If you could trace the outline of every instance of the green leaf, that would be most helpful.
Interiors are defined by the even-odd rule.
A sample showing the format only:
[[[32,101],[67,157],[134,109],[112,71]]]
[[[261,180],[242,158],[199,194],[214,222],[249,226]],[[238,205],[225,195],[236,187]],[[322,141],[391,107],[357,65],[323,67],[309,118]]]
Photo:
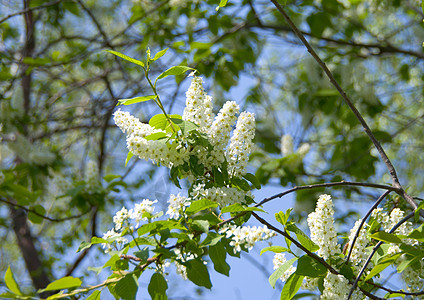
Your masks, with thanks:
[[[381,272],[393,263],[394,262],[386,262],[384,263],[375,265],[370,272],[366,277],[364,280],[365,281],[372,279],[373,277]]]
[[[231,179],[232,183],[232,184],[240,188],[245,191],[250,191],[251,189],[250,185],[249,184],[246,180],[235,177]]]
[[[408,266],[416,265],[420,266],[420,259],[421,261],[422,257],[412,257],[406,256],[409,258],[407,259],[402,261],[397,267],[397,272],[400,273],[404,271]]]
[[[269,282],[272,287],[275,288],[276,281],[289,269],[298,258],[294,257],[296,258],[293,258],[288,261],[287,261],[272,273],[269,278]]]
[[[170,220],[159,220],[161,221],[157,221],[150,223],[142,225],[137,231],[138,235],[141,236],[147,233],[155,233],[165,229],[169,229],[170,230],[174,229],[187,230],[184,226],[180,224],[176,221]]]
[[[287,230],[288,230],[295,233],[298,240],[306,249],[312,252],[314,252],[318,250],[319,248],[319,246],[314,243],[303,231],[298,228],[295,224],[291,223],[286,226]]]
[[[154,273],[151,278],[148,287],[148,291],[150,295],[152,300],[164,300],[168,299],[166,293],[168,286],[166,281],[162,274],[158,273]]]
[[[108,243],[108,240],[102,238],[96,237],[92,237],[91,240],[91,244],[97,244],[104,243]]]
[[[298,290],[299,290],[303,280],[304,276],[297,275],[296,273],[293,273],[287,280],[282,290],[280,298],[282,300],[289,300],[293,298],[296,294]]]
[[[156,95],[150,95],[146,96],[143,96],[126,99],[122,99],[118,100],[118,105],[128,105],[152,100],[156,98]]]
[[[98,300],[102,299],[100,297],[101,291],[96,290],[85,300]]]
[[[198,259],[194,259],[187,262],[187,276],[190,281],[199,286],[201,286],[205,287],[209,289],[212,287],[212,283],[211,283],[209,274],[206,265],[204,265],[203,261],[202,261]]]
[[[185,66],[174,66],[172,67],[160,74],[156,80],[156,82],[159,80],[171,75],[180,75],[190,70],[196,70],[192,68]]]
[[[73,288],[81,286],[82,282],[79,278],[75,278],[71,276],[68,276],[61,278],[51,283],[44,289],[38,292],[50,291],[66,289]]]
[[[219,7],[225,7],[228,1],[229,0],[220,0]]]
[[[266,247],[261,250],[260,255],[261,255],[266,252],[271,251],[275,253],[287,252],[290,251],[289,249],[281,246],[269,246],[271,247]]]
[[[257,189],[261,189],[261,185],[259,181],[254,174],[248,173],[244,175],[243,174],[243,179],[244,178],[253,184],[253,186]]]
[[[217,233],[213,232],[209,232],[205,239],[204,239],[200,245],[202,247],[208,246],[212,246],[218,243],[224,236],[221,235]]]
[[[201,199],[191,203],[191,205],[186,209],[186,213],[191,214],[193,214],[199,211],[204,210],[210,208],[215,208],[219,205],[215,202],[207,199]]]
[[[195,130],[200,127],[194,123],[190,121],[186,121],[181,119],[182,118],[176,118],[172,117],[171,120],[173,122],[179,127],[184,135],[190,132],[191,131]]]
[[[224,245],[220,242],[219,242],[214,245],[209,247],[209,256],[211,259],[214,265],[214,269],[218,272],[227,276],[229,276],[230,267],[226,261],[226,251]]]
[[[265,211],[259,208],[255,207],[245,207],[239,203],[236,203],[223,208],[222,207],[221,213],[225,213],[229,212],[231,213],[235,212],[252,211],[256,211],[265,212]]]
[[[77,251],[77,253],[86,249],[90,248],[92,245],[92,244],[85,241],[81,242],[81,243]]]
[[[114,255],[110,257],[110,258],[103,266],[103,268],[111,267],[112,270],[116,269],[115,268],[116,262],[121,259],[120,258],[119,255],[115,254]]]
[[[43,206],[39,205],[36,205],[30,208],[38,214],[32,213],[34,212],[29,211],[28,216],[29,220],[33,223],[35,224],[39,224],[43,222],[44,218],[39,215],[43,215],[43,217],[46,213],[46,211]]]
[[[305,276],[315,278],[323,276],[327,273],[327,268],[319,262],[307,255],[303,255],[305,256],[300,257],[298,261],[296,272],[296,274]]]
[[[143,67],[145,66],[143,62],[132,58],[126,55],[120,53],[116,51],[110,50],[105,50],[105,51],[115,55],[119,57],[135,64],[139,65]]]
[[[125,167],[126,167],[129,161],[133,156],[134,154],[133,153],[129,151],[127,155],[125,163]]]
[[[133,274],[132,275],[131,273],[126,275],[116,283],[115,287],[115,291],[118,296],[125,300],[132,300],[136,299],[136,295],[138,288],[138,281],[137,277]]]
[[[170,121],[166,118],[165,114],[158,114],[154,116],[149,120],[149,125],[157,129],[161,129],[166,131],[169,132],[173,132],[172,128],[173,128],[178,131],[178,126],[171,121]],[[175,114],[171,115],[168,115],[169,118],[174,118],[179,119],[183,118],[179,115]],[[172,127],[171,128],[170,122],[172,123]]]
[[[285,225],[287,220],[285,219],[285,215],[284,213],[280,211],[281,212],[275,213],[275,219],[280,223],[283,225]]]
[[[146,140],[157,140],[165,138],[167,138],[167,137],[166,133],[162,132],[158,132],[151,134],[145,137]]]
[[[8,268],[5,274],[4,280],[8,289],[15,294],[18,295],[22,296],[22,292],[21,292],[17,283],[11,270],[10,266],[8,266]]]
[[[192,222],[192,225],[195,230],[205,232],[203,233],[208,233],[209,231],[209,222],[206,220],[196,220]]]
[[[134,252],[134,254],[137,258],[141,259],[142,262],[146,262],[149,257],[149,249],[150,248],[146,247],[141,250]]]
[[[397,244],[402,243],[402,240],[394,234],[389,233],[384,231],[380,231],[370,235],[371,238],[382,241],[388,243],[393,243]]]
[[[338,96],[339,94],[339,92],[335,89],[319,89],[321,90],[317,90],[314,95],[316,97],[321,97]]]
[[[156,54],[152,60],[151,58],[151,61],[155,61],[161,57],[166,53],[169,48],[165,48],[167,49],[164,49],[160,51],[157,53]]]
[[[420,242],[424,242],[424,224],[421,225],[421,226],[415,229],[410,233],[408,234],[408,238],[414,239],[420,241]]]
[[[110,182],[114,180],[115,179],[123,177],[121,175],[107,174],[109,175],[105,175],[103,178],[106,182]]]

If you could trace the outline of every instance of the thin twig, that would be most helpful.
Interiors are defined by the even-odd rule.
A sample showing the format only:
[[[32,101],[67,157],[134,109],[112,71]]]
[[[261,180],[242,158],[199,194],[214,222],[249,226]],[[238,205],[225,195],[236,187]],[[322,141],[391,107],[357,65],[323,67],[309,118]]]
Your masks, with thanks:
[[[348,296],[347,299],[348,300],[351,298],[352,294],[365,270],[369,264],[372,258],[379,248],[383,243],[383,241],[379,241],[373,249],[362,268],[353,284],[351,288]],[[392,233],[404,223],[409,219],[414,216],[415,212],[413,211],[410,213],[396,224],[392,228],[388,233]]]
[[[260,202],[255,205],[254,206],[254,207],[258,207],[274,199],[283,197],[284,196],[288,194],[299,190],[319,188],[325,187],[340,186],[353,186],[368,187],[373,188],[384,189],[388,191],[398,191],[398,188],[393,187],[393,186],[377,184],[370,183],[356,182],[344,181],[340,181],[342,182],[332,182],[326,183],[316,184],[301,186],[297,186],[283,192],[264,199]]]
[[[29,7],[25,9],[8,15],[0,20],[0,24],[9,19],[13,17],[37,10],[53,6],[63,1],[73,1],[71,0],[56,0],[34,7]]]
[[[256,213],[252,212],[252,216],[253,216],[261,223],[265,225],[270,229],[280,234],[291,241],[294,244],[308,255],[323,265],[332,273],[336,275],[340,273],[336,270],[330,265],[322,258],[316,254],[312,252],[307,249],[295,239],[291,236],[284,230],[284,231],[281,230],[269,223],[265,220],[257,215]]]
[[[365,222],[369,216],[372,212],[390,192],[391,191],[386,191],[380,196],[374,204],[368,211],[364,217],[363,217],[359,226],[352,241],[348,255],[346,259],[346,263],[348,263],[350,259],[350,257],[354,247],[354,245],[359,235],[359,233]]]
[[[2,202],[12,206],[17,207],[27,212],[27,213],[30,212],[42,218],[52,222],[61,222],[77,218],[79,218],[84,215],[88,213],[88,211],[84,213],[63,218],[58,219],[43,215],[32,209],[30,209],[24,206],[20,205],[16,203],[10,202],[2,198],[0,198],[0,202]]]
[[[424,295],[424,291],[418,292],[408,292],[401,290],[394,290],[387,288],[383,286],[370,281],[368,281],[367,284],[369,284],[375,287],[386,291],[392,294],[400,294],[413,296]]]

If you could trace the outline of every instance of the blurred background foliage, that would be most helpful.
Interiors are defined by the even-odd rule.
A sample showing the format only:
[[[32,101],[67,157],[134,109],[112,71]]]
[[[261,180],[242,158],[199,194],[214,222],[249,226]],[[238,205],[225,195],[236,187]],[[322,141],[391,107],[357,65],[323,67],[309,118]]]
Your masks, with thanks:
[[[0,205],[1,273],[12,261],[18,278],[28,278],[27,289],[41,288],[55,278],[84,272],[79,266],[87,256],[88,250],[77,256],[73,253],[79,243],[107,230],[111,221],[111,213],[127,202],[150,196],[165,202],[169,191],[168,175],[149,164],[134,159],[124,168],[126,154],[124,138],[115,127],[111,118],[118,99],[151,94],[143,73],[137,66],[115,58],[101,50],[112,49],[142,60],[148,47],[155,53],[164,48],[171,48],[151,72],[156,75],[171,66],[180,64],[195,67],[204,78],[218,108],[228,99],[237,100],[242,108],[255,112],[257,122],[256,151],[252,156],[252,169],[264,184],[282,187],[343,180],[391,183],[384,167],[356,119],[320,69],[288,27],[269,1],[257,0],[230,1],[225,8],[217,9],[218,1],[182,0],[120,0],[114,1],[72,0],[2,0],[0,12],[0,121],[1,125],[0,164]],[[418,0],[315,0],[297,1],[285,0],[287,10],[350,96],[385,148],[409,194],[423,197],[424,143],[422,132],[424,117],[423,92],[423,14]],[[169,111],[180,114],[184,106],[187,78],[168,78],[159,84],[159,91]],[[301,219],[313,208],[318,190],[297,193],[296,211]],[[343,188],[333,192],[353,201],[369,201],[376,198],[375,192],[358,188]],[[144,103],[129,109],[139,117],[146,120],[158,111],[152,104]],[[281,152],[281,138],[284,134],[292,137],[292,147],[288,137],[285,151]],[[403,205],[394,197],[390,206]]]

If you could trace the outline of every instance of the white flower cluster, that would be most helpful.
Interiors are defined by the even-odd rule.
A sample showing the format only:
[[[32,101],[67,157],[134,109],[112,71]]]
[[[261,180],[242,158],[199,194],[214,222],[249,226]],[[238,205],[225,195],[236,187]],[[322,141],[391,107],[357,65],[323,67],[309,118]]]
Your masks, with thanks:
[[[337,241],[337,234],[334,227],[334,217],[333,219],[334,212],[332,200],[330,195],[321,195],[318,200],[315,212],[309,213],[307,221],[310,229],[311,235],[311,240],[319,246],[320,248],[317,253],[325,259],[329,258],[331,256],[341,253],[340,246]]]
[[[364,223],[355,242],[354,246],[352,250],[351,259],[354,268],[356,272],[360,271],[362,267],[362,263],[366,261],[368,254],[366,250],[367,244],[368,246],[369,240],[366,228],[368,227],[367,223]],[[349,243],[349,251],[351,246],[351,245],[357,231],[361,222],[361,219],[355,222],[354,227],[350,230]],[[372,263],[368,264],[368,268],[372,268]]]
[[[329,272],[324,280],[324,289],[322,294],[320,298],[322,300],[337,300],[346,299],[349,293],[351,286],[346,278],[342,275],[336,275]],[[351,299],[355,300],[359,300],[364,298],[363,294],[359,291],[355,290],[351,298]]]
[[[154,210],[154,208],[153,204],[158,202],[157,201],[157,200],[152,201],[148,199],[145,199],[140,203],[135,204],[134,209],[129,210],[129,218],[130,218],[136,221],[136,226],[137,228],[141,220],[148,221],[148,217],[144,215],[147,214],[152,214]]]
[[[230,245],[234,247],[234,253],[240,252],[243,246],[249,249],[252,249],[256,242],[270,239],[276,235],[276,233],[270,230],[266,226],[262,227],[258,227],[254,226],[253,227],[247,226],[241,226],[243,227],[233,225],[225,226],[219,230],[219,233],[225,233],[227,238],[232,238]]]
[[[275,270],[279,268],[282,265],[287,262],[287,260],[284,253],[277,253],[274,255],[273,262],[273,269]],[[296,268],[292,265],[286,270],[280,278],[281,281],[284,282],[290,277],[290,275],[296,271]]]
[[[253,113],[242,112],[238,118],[236,128],[231,139],[230,144],[227,150],[227,157],[229,174],[233,176],[239,176],[243,175],[247,173],[246,168],[248,162],[248,158],[251,152],[253,141],[255,129],[255,118]]]
[[[151,159],[153,163],[159,163],[168,167],[177,166],[184,163],[188,158],[188,154],[185,148],[175,143],[170,145],[159,140],[149,140],[144,138],[152,134],[161,132],[165,134],[165,131],[153,128],[149,124],[145,124],[141,122],[136,118],[132,116],[127,112],[117,110],[114,114],[114,119],[116,124],[123,132],[127,134],[127,147],[133,154],[138,156],[141,159],[147,160]]]
[[[229,164],[229,175],[236,176],[245,175],[249,155],[252,150],[255,127],[255,119],[253,113],[242,112],[238,118],[236,116],[239,112],[239,107],[235,102],[229,101],[225,103],[216,118],[212,111],[212,97],[206,94],[202,85],[203,81],[201,77],[194,76],[186,95],[186,105],[182,118],[187,121],[191,121],[199,126],[199,131],[207,136],[210,144],[214,146],[210,153],[203,146],[197,146],[192,149],[188,150],[183,140],[167,142],[160,140],[150,140],[145,138],[149,135],[164,131],[153,128],[148,124],[144,124],[127,112],[119,110],[114,113],[114,120],[117,125],[127,136],[127,148],[135,155],[142,159],[149,160],[169,167],[182,165],[188,160],[190,155],[196,155],[201,163],[210,169],[214,166],[220,165],[226,158]],[[236,127],[230,141],[230,134],[237,119]]]
[[[129,216],[128,210],[124,207],[119,211],[117,212],[113,218],[113,221],[115,225],[115,230],[121,230],[125,221],[128,220]]]
[[[424,281],[421,276],[423,275],[419,272],[415,270],[410,266],[408,266],[408,267],[404,269],[401,275],[406,285],[406,289],[410,292],[422,292],[424,284]],[[420,269],[424,271],[424,262],[422,259],[419,263],[420,265]],[[418,296],[414,296],[415,299],[424,299],[424,295],[420,295]]]
[[[399,222],[403,219],[404,215],[404,211],[398,208],[394,208],[389,215],[385,212],[383,212],[382,208],[377,208],[372,212],[371,216],[379,222],[384,230],[388,232]],[[400,226],[395,230],[394,234],[407,235],[413,230],[413,226],[411,222],[407,221]],[[389,253],[393,254],[398,253],[401,251],[398,245],[392,243],[388,250]],[[410,245],[417,243],[417,240],[408,239],[404,241]]]
[[[286,134],[281,137],[280,147],[281,153],[283,157],[292,154],[294,151],[293,141],[293,137],[289,134]],[[303,143],[296,151],[299,155],[303,157],[309,152],[310,148],[310,144],[306,143]]]
[[[184,197],[185,196],[180,196],[180,194],[176,195],[171,194],[169,199],[168,202],[169,204],[168,209],[166,213],[172,219],[178,219],[181,213],[183,212],[184,208],[190,205],[190,198]]]
[[[214,148],[211,154],[211,164],[219,164],[223,162],[225,157],[225,149],[228,143],[232,129],[233,124],[238,120],[236,116],[239,112],[239,106],[233,101],[227,101],[223,106],[219,112],[217,116],[213,122],[208,132],[209,139]]]
[[[281,146],[281,153],[283,157],[289,155],[293,153],[293,138],[290,134],[286,134],[281,137],[280,148]]]
[[[389,232],[399,221],[403,219],[405,212],[398,208],[393,209],[390,214],[390,215],[385,212],[384,213],[382,208],[378,208],[373,211],[371,216],[378,221],[386,232]],[[420,272],[415,270],[410,266],[404,269],[401,275],[406,285],[407,290],[410,292],[421,292],[424,285],[424,281],[421,276]],[[407,221],[397,228],[394,233],[402,235],[407,235],[413,230],[413,226],[411,222]],[[391,254],[395,254],[401,252],[401,251],[398,245],[393,244],[389,246],[388,253]],[[406,244],[413,245],[419,243],[413,239],[405,239],[403,240]],[[420,263],[422,271],[424,268],[424,263],[421,259]],[[424,299],[423,295],[419,296],[414,296],[418,299]]]
[[[152,201],[148,199],[143,199],[141,203],[135,204],[134,208],[129,211],[124,207],[116,213],[113,219],[114,224],[114,228],[110,230],[103,234],[103,239],[113,239],[113,242],[101,244],[106,248],[105,253],[109,252],[112,248],[112,244],[117,248],[118,244],[124,244],[128,242],[126,238],[121,237],[121,232],[126,225],[130,226],[130,221],[133,220],[136,222],[136,227],[138,226],[141,220],[147,220],[146,214],[152,214],[154,210],[153,204],[158,200]],[[130,229],[132,230],[135,228],[131,227]]]
[[[125,237],[121,237],[120,235],[121,234],[114,231],[116,230],[112,229],[104,233],[102,238],[106,240],[112,240],[111,242],[107,243],[103,243],[102,245],[105,250],[105,253],[107,253],[111,251],[112,249],[112,245],[118,247],[128,242],[128,241]]]
[[[189,253],[191,252],[185,254],[178,248],[177,247],[174,251],[174,252],[177,256],[175,261],[176,269],[177,274],[178,274],[185,280],[189,279],[188,278],[187,275],[186,266],[185,266],[177,261],[178,260],[184,262],[186,262],[194,259],[198,257],[197,254],[193,253]]]
[[[190,86],[186,93],[186,106],[184,110],[183,116],[183,120],[191,121],[199,126],[201,131],[206,131],[210,126],[214,118],[214,114],[212,112],[212,97],[206,94],[202,85],[203,81],[202,77],[193,76],[193,72],[191,75],[193,78]]]
[[[247,192],[236,189],[238,188],[228,187],[212,187],[208,189],[204,189],[205,184],[200,184],[195,186],[190,196],[194,199],[200,199],[205,198],[209,200],[217,202],[221,206],[219,207],[224,207],[232,204],[239,203],[243,203],[245,200],[245,196],[254,197],[250,191]]]

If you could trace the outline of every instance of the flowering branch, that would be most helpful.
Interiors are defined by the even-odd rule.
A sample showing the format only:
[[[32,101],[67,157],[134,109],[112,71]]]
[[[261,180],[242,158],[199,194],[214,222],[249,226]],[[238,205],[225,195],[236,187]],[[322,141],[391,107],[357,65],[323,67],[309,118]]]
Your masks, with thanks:
[[[257,215],[256,213],[252,212],[252,215],[261,223],[265,225],[269,228],[283,236],[288,239],[300,249],[306,253],[306,254],[326,267],[332,274],[338,275],[341,273],[336,270],[330,265],[322,258],[316,254],[312,252],[307,249],[295,239],[289,235],[286,231],[283,231],[277,228],[262,218]],[[363,293],[371,299],[383,299],[369,293],[361,288],[359,288],[362,292]]]
[[[379,248],[383,243],[383,241],[379,241],[373,249],[359,273],[354,282],[349,292],[347,300],[348,300],[352,297],[353,292],[357,285],[361,277],[364,273],[372,258]],[[389,232],[390,233],[392,233],[404,223],[412,217],[414,216],[415,212],[413,211],[406,216],[396,224],[395,224]]]
[[[283,236],[288,239],[300,249],[306,253],[306,254],[314,259],[326,267],[331,273],[335,274],[339,274],[340,273],[336,270],[330,265],[322,258],[316,254],[312,252],[307,249],[295,239],[288,234],[285,230],[283,231],[274,226],[262,218],[257,215],[256,213],[252,212],[252,216],[253,216],[261,223],[265,225],[269,228]]]
[[[355,234],[355,236],[351,243],[348,255],[346,259],[347,264],[348,263],[350,259],[354,246],[354,245],[365,222],[371,214],[374,209],[376,209],[381,202],[390,192],[391,191],[387,191],[381,195],[374,204],[368,211],[364,217],[363,217],[359,226]]]

